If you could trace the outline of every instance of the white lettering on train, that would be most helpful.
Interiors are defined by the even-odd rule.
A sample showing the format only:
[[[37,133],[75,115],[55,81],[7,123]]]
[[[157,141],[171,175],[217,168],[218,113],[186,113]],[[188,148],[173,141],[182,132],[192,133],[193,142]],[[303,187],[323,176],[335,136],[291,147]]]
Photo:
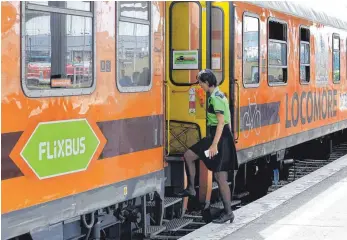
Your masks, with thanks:
[[[84,142],[86,139],[85,137],[82,137],[78,138],[66,139],[56,140],[52,142],[46,141],[48,142],[40,142],[39,145],[39,160],[48,159],[48,160],[66,157],[79,155],[85,153],[86,147]]]

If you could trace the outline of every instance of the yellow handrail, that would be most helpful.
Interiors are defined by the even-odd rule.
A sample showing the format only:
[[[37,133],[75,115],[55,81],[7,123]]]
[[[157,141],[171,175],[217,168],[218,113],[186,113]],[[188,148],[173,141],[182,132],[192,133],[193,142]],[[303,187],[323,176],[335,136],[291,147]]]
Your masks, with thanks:
[[[238,138],[239,140],[240,132],[240,87],[237,81],[237,79],[235,79],[235,85],[237,85],[237,106],[238,114],[237,129],[237,138],[235,138],[235,142],[237,143]]]
[[[167,125],[168,123],[167,127],[168,131],[167,129],[167,145],[168,143],[167,150],[167,156],[171,155],[170,154],[170,88],[168,82],[166,85],[167,94],[166,92],[167,98],[167,103],[165,107],[167,110]]]

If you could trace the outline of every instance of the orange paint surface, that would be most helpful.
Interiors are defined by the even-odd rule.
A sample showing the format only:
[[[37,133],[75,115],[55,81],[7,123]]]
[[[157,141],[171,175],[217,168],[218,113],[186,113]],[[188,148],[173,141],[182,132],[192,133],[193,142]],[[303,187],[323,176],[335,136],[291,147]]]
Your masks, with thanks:
[[[237,149],[243,149],[282,138],[326,125],[338,122],[347,119],[347,111],[341,111],[339,108],[340,103],[339,101],[341,93],[347,93],[346,64],[346,43],[347,33],[316,24],[316,29],[312,22],[283,14],[272,10],[260,8],[244,2],[235,2],[236,7],[235,37],[235,79],[237,79],[240,86],[240,103],[234,104],[241,107],[249,105],[249,98],[251,103],[261,104],[273,102],[280,102],[279,113],[280,122],[276,124],[261,127],[258,136],[253,128],[246,138],[243,131],[240,132]],[[312,93],[324,90],[337,90],[336,116],[303,124],[302,125],[300,117],[297,125],[286,129],[286,94],[288,94],[288,114],[287,119],[291,118],[291,112],[292,98],[295,92],[298,94],[300,100],[301,93],[311,91]],[[288,29],[288,77],[287,84],[283,86],[268,86],[267,58],[268,34],[268,17],[273,17],[285,21]],[[260,59],[260,85],[255,88],[247,88],[243,86],[242,35],[242,24],[244,11],[258,15],[260,19],[260,45],[261,49],[259,57]],[[315,31],[327,31],[325,37],[329,38],[328,84],[323,87],[317,86],[316,80],[315,49]],[[311,27],[310,50],[311,53],[310,82],[307,86],[300,83],[299,58],[299,29],[300,25]],[[334,32],[340,33],[341,41],[340,66],[341,80],[339,84],[332,83],[332,64],[331,39]],[[307,99],[304,99],[303,110],[303,116],[306,117],[306,103]],[[309,104],[308,109],[310,112],[313,106]],[[236,119],[241,125],[242,115],[240,119]],[[295,104],[294,111],[296,114],[297,108]]]
[[[47,179],[39,181],[34,175],[19,177],[2,181],[2,214],[60,198],[75,194],[122,181],[131,178],[151,173],[162,169],[163,164],[162,157],[163,148],[157,148],[155,149],[138,152],[103,160],[93,161],[86,171],[66,175],[55,178]]]
[[[125,180],[141,176],[163,169],[163,147],[152,149],[101,160],[97,160],[106,142],[96,124],[98,122],[163,114],[164,108],[163,104],[164,52],[163,20],[164,8],[164,2],[152,2],[160,21],[157,27],[155,47],[151,48],[153,53],[152,66],[155,66],[155,74],[152,78],[152,87],[148,92],[128,93],[120,93],[117,87],[116,62],[117,41],[115,37],[116,33],[115,2],[95,2],[96,32],[96,89],[92,94],[80,96],[29,98],[25,96],[21,86],[20,25],[20,2],[16,1],[1,2],[2,14],[2,49],[1,58],[2,62],[1,99],[2,122],[1,133],[24,132],[11,153],[11,158],[26,176],[9,179],[2,181],[2,214],[43,203]],[[70,119],[87,118],[101,140],[100,146],[86,171],[61,176],[39,181],[31,170],[21,158],[19,154],[23,146],[37,124],[43,122]],[[111,60],[111,72],[100,72],[100,60]]]
[[[101,31],[97,26],[96,40],[96,89],[91,95],[47,98],[27,98],[22,91],[20,75],[20,35],[14,30],[20,27],[19,16],[10,29],[8,23],[2,22],[2,39],[2,113],[7,115],[3,118],[2,133],[19,131],[23,131],[31,121],[55,120],[71,118],[88,117],[92,119],[96,122],[153,115],[163,114],[163,66],[160,62],[164,55],[164,48],[159,48],[161,58],[154,58],[153,64],[157,69],[157,73],[152,79],[152,88],[149,92],[127,93],[119,93],[116,83],[116,40],[113,32],[105,31]],[[114,14],[115,8],[114,4],[109,5],[105,2],[96,2],[96,16],[103,16],[102,20],[115,27],[115,23]],[[11,19],[15,18],[14,13],[19,14],[19,10],[20,2],[8,2],[2,4],[2,10],[11,9],[9,13],[5,12],[5,15],[11,15]],[[100,60],[111,60],[111,72],[100,72]],[[163,3],[155,3],[158,7],[160,17],[163,17]],[[164,40],[163,35],[163,29],[159,29],[162,36],[162,45]],[[137,107],[139,102],[141,102],[141,107]],[[152,46],[152,53],[154,54],[154,49]],[[5,32],[4,33],[4,29],[9,29]],[[104,8],[106,3],[108,7]],[[97,25],[101,25],[98,21]],[[155,53],[158,57],[158,52]]]

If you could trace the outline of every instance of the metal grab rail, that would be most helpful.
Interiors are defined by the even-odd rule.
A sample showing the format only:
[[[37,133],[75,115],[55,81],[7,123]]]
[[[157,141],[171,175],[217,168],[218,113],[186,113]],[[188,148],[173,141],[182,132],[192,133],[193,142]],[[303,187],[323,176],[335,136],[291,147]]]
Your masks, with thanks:
[[[240,87],[237,79],[234,80],[234,81],[237,86],[237,138],[235,138],[235,142],[237,143],[240,135]]]
[[[167,98],[167,103],[165,107],[167,110],[167,137],[166,135],[167,139],[167,155],[165,156],[169,156],[170,154],[170,87],[168,83],[169,82],[166,82],[166,86],[167,94],[166,92]]]

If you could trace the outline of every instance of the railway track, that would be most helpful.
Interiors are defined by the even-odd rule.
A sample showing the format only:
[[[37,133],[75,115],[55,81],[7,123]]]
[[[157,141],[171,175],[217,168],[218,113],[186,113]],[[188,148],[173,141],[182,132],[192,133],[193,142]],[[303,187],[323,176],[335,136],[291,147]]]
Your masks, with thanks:
[[[182,203],[182,202],[179,198],[166,198],[164,202],[164,206],[166,213],[165,218],[163,221],[163,226],[152,226],[146,230],[151,235],[147,239],[163,239],[161,240],[177,239],[205,225],[206,224],[202,215],[201,211],[186,213],[181,218],[175,217],[169,217],[176,215],[173,213],[179,209]],[[273,182],[272,186],[269,187],[268,194],[308,174],[317,170],[322,167],[347,154],[347,141],[333,146],[332,151],[328,159],[294,159],[293,163],[289,168],[287,180],[281,180],[277,182]],[[250,203],[247,199],[247,193],[234,195],[234,199],[232,202],[232,207],[234,210],[242,207]],[[223,208],[222,202],[216,202],[218,203],[211,204],[210,208],[220,212]],[[141,234],[141,230],[137,232]]]
[[[336,145],[337,146],[333,146],[332,152],[329,157],[328,159],[296,159],[294,160],[294,164],[289,168],[289,172],[288,179],[283,181],[283,180],[278,182],[277,184],[273,182],[273,184],[269,189],[268,193],[270,193],[284,186],[289,183],[294,181],[312,172],[313,172],[326,165],[347,154],[347,142]]]

